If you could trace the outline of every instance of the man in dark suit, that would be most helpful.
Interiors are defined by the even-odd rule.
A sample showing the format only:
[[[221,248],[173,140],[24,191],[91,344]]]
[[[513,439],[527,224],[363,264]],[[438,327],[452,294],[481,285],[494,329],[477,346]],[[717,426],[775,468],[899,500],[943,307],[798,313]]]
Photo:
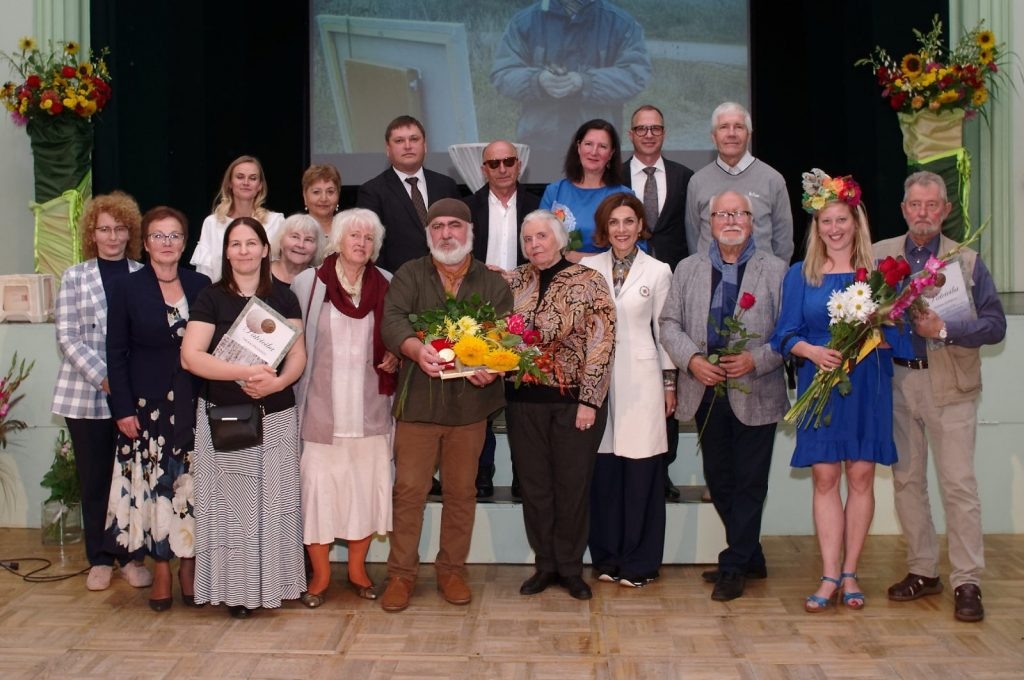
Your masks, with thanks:
[[[474,230],[474,258],[485,262],[489,267],[509,270],[526,262],[519,241],[519,231],[524,217],[539,207],[540,198],[517,183],[522,166],[516,148],[507,141],[497,139],[484,148],[482,155],[482,170],[486,184],[465,201],[470,208]],[[496,444],[491,421],[488,421],[484,448],[481,454],[476,484],[478,498],[490,498],[494,492],[493,478],[495,471],[494,459]],[[512,494],[518,497],[518,485],[513,468]]]
[[[442,198],[460,198],[460,194],[454,181],[450,177],[422,168],[426,152],[426,135],[422,125],[415,117],[403,115],[390,122],[385,132],[386,152],[391,167],[362,185],[358,191],[357,206],[374,211],[385,226],[386,235],[377,263],[383,269],[394,272],[405,262],[427,255],[429,251],[425,234],[427,206]]]
[[[653,235],[647,242],[647,252],[675,269],[676,265],[689,254],[686,240],[684,219],[688,183],[693,173],[687,166],[662,158],[665,128],[663,115],[660,110],[652,105],[643,105],[633,112],[630,123],[629,136],[634,148],[634,155],[624,163],[624,173],[636,195],[645,203],[645,222]],[[668,500],[679,500],[680,493],[668,476],[668,468],[676,458],[678,442],[678,422],[673,415],[667,418],[668,448],[666,457],[665,493]]]

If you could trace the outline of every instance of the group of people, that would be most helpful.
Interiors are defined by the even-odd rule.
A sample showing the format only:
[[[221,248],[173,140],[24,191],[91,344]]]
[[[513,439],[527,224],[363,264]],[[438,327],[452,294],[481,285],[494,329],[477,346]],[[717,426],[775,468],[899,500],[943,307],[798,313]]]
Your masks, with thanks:
[[[157,611],[171,606],[170,558],[178,557],[182,601],[228,605],[234,617],[293,598],[314,609],[324,603],[331,576],[330,551],[337,538],[348,542],[348,580],[357,594],[393,613],[407,608],[416,590],[421,532],[428,493],[440,491],[442,503],[436,585],[445,601],[458,605],[473,599],[466,571],[478,496],[493,493],[494,415],[504,407],[516,485],[537,570],[519,589],[530,596],[557,584],[578,600],[593,597],[582,566],[588,547],[597,581],[639,588],[658,578],[665,537],[665,500],[679,495],[667,474],[678,442],[678,420],[697,419],[706,482],[727,537],[716,567],[703,573],[717,601],[740,598],[748,580],[768,576],[760,529],[777,424],[789,408],[783,362],[793,362],[801,394],[819,371],[837,368],[842,356],[829,346],[828,298],[885,254],[905,256],[913,271],[950,246],[939,230],[950,209],[942,179],[925,172],[907,178],[903,208],[909,234],[873,245],[860,192],[837,193],[832,182],[821,182],[803,202],[812,219],[804,259],[793,266],[792,218],[784,178],[749,152],[752,124],[746,108],[727,101],[711,114],[711,135],[718,157],[696,173],[663,157],[664,116],[651,104],[634,110],[628,132],[635,154],[623,162],[616,126],[601,118],[582,123],[566,150],[565,175],[538,198],[520,186],[517,147],[501,139],[484,147],[481,166],[487,185],[463,201],[453,180],[423,167],[427,134],[418,119],[400,115],[384,131],[389,168],[360,187],[356,208],[337,212],[341,178],[331,166],[312,166],[302,178],[307,212],[286,218],[265,208],[266,182],[258,160],[244,155],[229,167],[188,269],[179,263],[188,235],[185,215],[164,205],[141,214],[131,197],[118,193],[93,198],[81,226],[88,260],[64,273],[57,308],[57,334],[64,358],[53,409],[65,417],[79,458],[91,589],[107,588],[115,563],[133,586],[152,585],[150,604]],[[934,312],[916,314],[854,367],[850,395],[834,398],[826,425],[798,428],[792,466],[812,468],[813,511],[822,559],[821,584],[803,605],[808,612],[866,605],[856,569],[872,517],[874,466],[893,465],[898,515],[908,537],[908,576],[888,590],[890,600],[908,600],[942,591],[925,475],[929,440],[939,469],[949,529],[956,618],[981,620],[981,513],[973,474],[974,410],[980,387],[978,346],[1001,341],[1006,323],[990,274],[970,250],[962,260],[976,315],[946,323]],[[480,297],[501,317],[518,313],[541,340],[545,381],[523,381],[478,369],[463,380],[438,380],[446,362],[414,329],[415,316],[444,302]],[[262,299],[302,333],[278,368],[231,364],[213,351],[252,296]],[[235,452],[215,449],[206,415],[209,407],[252,403],[264,416],[259,444]],[[381,589],[367,574],[365,562],[372,537],[389,536],[386,585]],[[741,315],[748,336],[736,349],[732,330]],[[137,263],[141,242],[149,261]]]

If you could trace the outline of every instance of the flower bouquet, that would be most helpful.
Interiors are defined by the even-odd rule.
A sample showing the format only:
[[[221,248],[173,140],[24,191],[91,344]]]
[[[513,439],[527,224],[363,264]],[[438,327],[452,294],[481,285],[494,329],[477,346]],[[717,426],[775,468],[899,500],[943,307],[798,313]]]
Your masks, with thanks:
[[[420,339],[434,347],[445,364],[440,378],[447,379],[466,376],[480,369],[496,372],[518,371],[516,387],[527,377],[542,383],[547,379],[537,362],[543,354],[538,346],[540,332],[526,328],[526,323],[521,315],[516,314],[499,319],[492,305],[483,301],[476,293],[465,300],[458,300],[450,295],[440,307],[409,315],[409,320]]]
[[[937,15],[933,17],[932,28],[928,33],[913,30],[919,45],[918,50],[907,54],[898,62],[881,47],[876,47],[871,56],[854,62],[856,66],[867,65],[872,67],[882,89],[882,95],[896,112],[912,113],[922,110],[938,111],[951,110],[966,110],[968,116],[980,111],[989,98],[989,90],[1000,71],[997,61],[1004,45],[997,45],[993,31],[983,29],[983,21],[964,33],[955,47],[949,52],[943,45],[942,24]]]
[[[14,395],[24,380],[28,378],[36,361],[27,364],[23,358],[19,363],[17,352],[15,352],[9,369],[0,381],[0,448],[7,448],[7,437],[9,433],[23,430],[28,426],[23,420],[8,418],[11,408],[19,402],[25,395]]]
[[[42,503],[41,522],[42,539],[44,544],[62,544],[74,542],[81,539],[82,529],[80,488],[73,446],[62,428],[59,432],[55,445],[53,462],[40,483],[41,486],[50,490],[50,496]]]
[[[802,428],[828,426],[831,420],[828,405],[834,393],[845,396],[851,393],[852,387],[849,376],[858,363],[881,343],[881,327],[902,324],[906,311],[923,310],[928,306],[922,296],[929,288],[944,285],[943,269],[954,260],[962,249],[975,242],[987,225],[983,226],[941,257],[930,257],[920,272],[910,277],[910,265],[902,258],[885,257],[871,273],[862,267],[856,271],[854,283],[844,290],[833,292],[827,304],[830,321],[830,340],[827,346],[840,352],[843,360],[837,368],[828,371],[818,370],[809,386],[786,414],[785,421]]]

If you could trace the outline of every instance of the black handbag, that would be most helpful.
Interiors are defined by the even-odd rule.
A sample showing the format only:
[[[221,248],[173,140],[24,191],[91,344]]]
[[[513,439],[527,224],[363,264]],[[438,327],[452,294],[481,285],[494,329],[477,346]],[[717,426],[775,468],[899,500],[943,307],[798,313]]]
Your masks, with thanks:
[[[252,447],[262,443],[263,433],[262,421],[263,411],[262,404],[252,403],[211,407],[207,401],[206,407],[214,450],[231,451]]]

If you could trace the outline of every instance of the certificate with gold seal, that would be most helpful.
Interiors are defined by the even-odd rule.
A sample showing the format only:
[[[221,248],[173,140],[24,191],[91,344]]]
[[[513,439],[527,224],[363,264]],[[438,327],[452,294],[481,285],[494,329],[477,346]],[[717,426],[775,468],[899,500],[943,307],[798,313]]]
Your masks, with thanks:
[[[298,337],[301,331],[279,313],[259,298],[254,296],[248,302],[214,349],[213,356],[234,364],[247,365],[266,364],[276,369],[282,361]]]

